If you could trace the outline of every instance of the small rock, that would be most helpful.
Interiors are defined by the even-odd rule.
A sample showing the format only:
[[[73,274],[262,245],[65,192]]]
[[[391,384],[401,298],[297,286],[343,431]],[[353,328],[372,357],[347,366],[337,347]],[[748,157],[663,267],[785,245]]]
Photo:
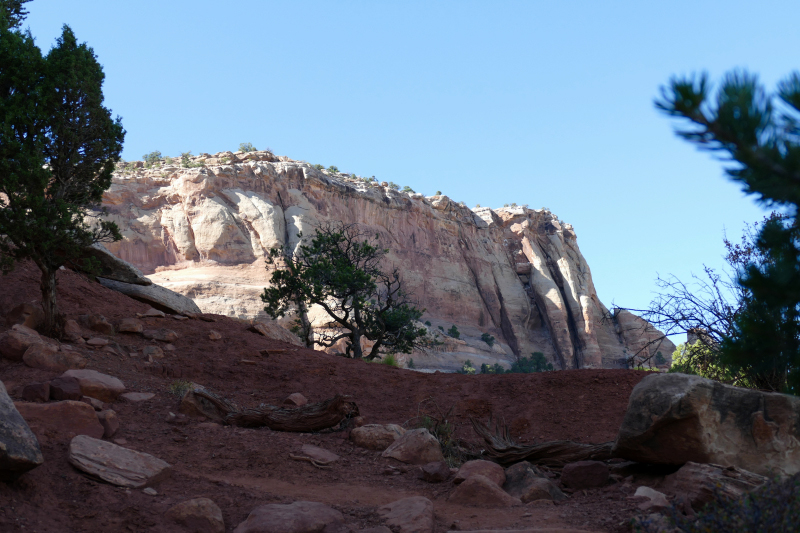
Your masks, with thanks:
[[[180,413],[176,414],[169,412],[165,420],[168,423],[178,425],[185,425],[189,423],[188,417],[184,414]]]
[[[37,330],[44,321],[44,313],[40,304],[25,303],[17,306],[6,314],[6,323],[9,327],[17,324],[22,325],[33,330]]]
[[[394,424],[383,425],[377,424],[367,424],[354,428],[350,433],[350,440],[357,446],[373,450],[381,451],[385,450],[406,432],[402,427]]]
[[[135,403],[149,400],[155,397],[155,393],[128,392],[120,395],[120,398],[128,402]]]
[[[95,409],[83,402],[67,400],[47,403],[38,403],[16,402],[15,406],[42,444],[51,442],[66,441],[76,435],[86,435],[97,438],[103,437],[104,429],[98,418]]]
[[[214,330],[210,330],[208,335],[209,339],[213,341],[222,339],[222,336],[218,331]]]
[[[86,341],[87,346],[97,347],[101,347],[105,346],[109,344],[109,341],[106,339],[98,337],[93,337]]]
[[[645,486],[640,486],[636,491],[633,498],[640,497],[645,497],[649,500],[638,505],[638,508],[643,511],[651,510],[652,511],[658,511],[666,509],[670,506],[669,502],[664,494],[649,487]]]
[[[124,438],[116,438],[118,439],[113,439],[113,442],[118,445],[122,445],[120,446],[127,444],[127,440]]]
[[[432,533],[434,529],[434,507],[432,502],[427,498],[420,496],[415,496],[396,501],[381,507],[377,510],[378,514],[383,518],[388,526],[399,533]]]
[[[340,460],[339,456],[329,451],[319,447],[308,444],[304,444],[301,449],[301,454],[310,458],[317,462],[324,464],[330,463]]]
[[[387,458],[392,458],[408,464],[425,464],[431,462],[444,460],[440,444],[437,439],[424,428],[420,428],[411,431],[407,431],[392,444],[382,453],[382,457]]]
[[[79,435],[72,439],[69,450],[68,461],[76,468],[94,477],[99,478],[114,485],[131,488],[140,488],[153,484],[168,474],[170,468],[169,464],[149,454],[135,451],[104,441],[83,435]]]
[[[449,502],[466,506],[487,507],[511,507],[522,503],[519,499],[511,496],[501,489],[495,482],[480,474],[473,474],[463,482],[453,491],[448,499]]]
[[[105,335],[113,335],[114,329],[112,325],[108,322],[104,316],[97,314],[90,314],[88,318],[89,327],[93,330]]]
[[[65,339],[69,341],[74,343],[76,342],[81,343],[85,342],[82,337],[82,330],[80,326],[76,320],[70,319],[65,322],[63,331]]]
[[[148,345],[143,347],[142,351],[142,355],[150,361],[164,358],[164,353],[162,349],[157,346]]]
[[[175,351],[176,349],[176,348],[173,344],[169,343],[164,346],[164,351]]]
[[[451,473],[450,469],[446,462],[442,461],[438,461],[429,463],[421,467],[421,473],[420,477],[424,480],[430,483],[437,483],[446,481],[450,477]]]
[[[205,498],[195,498],[197,499],[188,500],[174,506],[167,511],[166,517],[173,522],[181,526],[190,533],[224,533],[225,527],[222,513],[219,507],[211,499]]]
[[[484,460],[473,460],[464,463],[458,471],[453,481],[455,484],[460,484],[471,476],[477,474],[482,475],[494,482],[501,487],[506,482],[506,477],[504,469],[496,463]]]
[[[284,399],[283,403],[284,405],[293,406],[299,407],[307,404],[308,400],[300,393],[292,393],[288,397]]]
[[[70,370],[64,373],[61,377],[72,377],[78,380],[83,395],[90,396],[109,403],[113,402],[119,395],[125,391],[125,386],[119,379],[93,370],[83,369],[81,370]]]
[[[269,504],[260,506],[251,511],[247,519],[235,528],[234,533],[323,533],[329,527],[343,523],[345,518],[341,513],[322,503],[303,501],[297,501],[291,504]]]
[[[87,361],[79,353],[66,350],[59,351],[58,347],[48,344],[37,343],[32,345],[28,348],[23,356],[23,361],[28,367],[57,372],[63,372],[69,369],[78,369],[85,368]]]
[[[104,410],[105,406],[104,402],[92,397],[86,396],[82,396],[79,400],[93,407],[96,411],[100,411]]]
[[[52,379],[49,384],[50,398],[57,401],[72,400],[80,400],[83,396],[81,390],[79,381],[73,377],[66,377],[62,376]]]
[[[50,384],[46,382],[36,382],[26,385],[23,389],[21,395],[22,399],[27,402],[47,402],[50,397]]]
[[[194,417],[204,417],[216,422],[223,422],[224,419],[219,410],[213,404],[203,397],[194,394],[194,390],[202,390],[203,388],[194,384],[193,387],[186,392],[182,398],[179,408],[180,413]]]
[[[188,320],[189,318],[189,317],[177,314],[171,315],[171,317],[176,320],[181,321]]]
[[[119,418],[114,410],[109,409],[98,412],[97,416],[104,429],[103,438],[112,438],[119,428]]]
[[[153,496],[155,496],[159,493],[156,490],[150,487],[146,487],[148,488],[143,489],[143,493]]]
[[[561,483],[566,487],[576,490],[586,489],[600,487],[607,483],[609,476],[609,471],[608,467],[605,463],[598,461],[578,461],[564,466],[562,470]]]
[[[141,320],[134,318],[123,318],[119,324],[118,328],[119,332],[136,333],[142,333],[144,326]]]
[[[519,499],[524,503],[540,500],[548,500],[561,501],[568,498],[555,484],[541,473],[538,468],[532,465],[528,461],[523,461],[510,467],[505,470],[506,480],[502,488],[510,495]]]
[[[18,411],[8,394],[2,381],[0,381],[0,481],[13,481],[26,472],[42,464],[44,459],[39,446],[39,442],[24,418]]]
[[[144,338],[151,340],[155,340],[169,343],[174,342],[178,339],[178,335],[175,331],[164,328],[149,330],[144,330],[143,333]]]
[[[153,318],[163,318],[166,316],[165,313],[159,310],[153,308],[149,308],[146,312],[141,314],[140,316],[142,317]]]
[[[366,419],[362,416],[358,416],[352,419],[352,423],[354,427],[361,427],[365,425],[366,425]],[[404,428],[402,432],[405,432]],[[401,426],[396,426],[399,427]]]

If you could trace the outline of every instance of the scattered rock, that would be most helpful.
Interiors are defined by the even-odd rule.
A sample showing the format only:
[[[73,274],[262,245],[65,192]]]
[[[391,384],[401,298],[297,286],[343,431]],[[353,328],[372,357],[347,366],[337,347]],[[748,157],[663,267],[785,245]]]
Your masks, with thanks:
[[[719,491],[729,498],[736,499],[766,483],[768,478],[736,467],[723,467],[718,465],[689,462],[676,472],[667,476],[660,488],[677,496],[686,497],[693,508],[698,510],[715,498],[715,491]]]
[[[334,462],[339,460],[340,456],[337,455],[323,448],[322,448],[308,444],[304,444],[301,449],[301,454],[310,458],[319,463],[325,464]]]
[[[31,345],[45,343],[44,339],[34,330],[24,326],[16,325],[11,329],[0,334],[0,356],[14,361],[21,361],[24,354]]]
[[[165,342],[174,342],[177,340],[178,336],[175,331],[164,328],[152,330],[144,330],[143,335],[146,339],[151,340],[155,340]]]
[[[456,484],[460,484],[472,475],[482,475],[489,479],[501,487],[502,487],[506,480],[505,470],[496,463],[484,460],[472,460],[463,464],[458,471],[453,481]]]
[[[425,464],[431,462],[444,460],[440,444],[437,439],[424,428],[420,428],[411,431],[407,431],[392,444],[382,453],[382,457],[387,458],[393,458],[402,462],[412,464]]]
[[[50,398],[57,401],[72,400],[81,400],[84,395],[81,391],[80,383],[75,377],[66,377],[62,376],[52,379],[49,384],[50,394]]]
[[[135,451],[104,441],[84,435],[80,435],[71,440],[68,459],[73,466],[86,473],[114,485],[131,488],[141,488],[156,482],[168,474],[170,468],[169,464],[149,454]]]
[[[147,286],[138,285],[111,280],[106,278],[98,277],[98,281],[104,286],[122,293],[130,297],[148,304],[172,314],[200,313],[201,311],[192,299],[155,284]]]
[[[561,483],[566,487],[576,490],[586,489],[600,487],[607,483],[609,476],[609,471],[608,467],[605,463],[598,461],[578,461],[564,466],[562,470]]]
[[[17,306],[6,314],[6,323],[9,327],[17,324],[22,325],[33,330],[38,330],[44,321],[44,313],[40,304],[25,303]]]
[[[110,438],[115,435],[119,428],[119,418],[114,410],[109,409],[98,412],[97,416],[104,429],[103,438]]]
[[[155,397],[155,393],[128,392],[120,395],[120,398],[128,402],[136,403],[149,400]]]
[[[325,530],[326,526],[343,523],[345,519],[341,513],[322,503],[303,501],[298,501],[291,504],[269,504],[260,506],[251,511],[247,519],[235,528],[234,533],[321,533]]]
[[[27,402],[47,402],[50,397],[50,384],[46,382],[36,382],[26,385],[23,389],[21,395],[22,399]]]
[[[165,356],[164,352],[161,348],[157,346],[148,345],[143,347],[142,352],[143,357],[147,358],[151,362],[154,360],[163,359]]]
[[[61,377],[72,377],[78,380],[83,395],[90,396],[109,403],[113,402],[119,395],[125,391],[125,386],[119,379],[93,370],[82,369],[80,370],[70,370],[64,373]]]
[[[142,492],[151,496],[155,496],[159,493],[156,490],[150,487],[144,488]]]
[[[222,339],[222,336],[218,331],[214,330],[210,330],[208,335],[209,339],[213,341],[220,340]]]
[[[0,381],[0,481],[13,481],[26,472],[42,464],[44,460],[36,437],[23,417],[18,411],[8,394],[2,381]]]
[[[308,400],[300,393],[291,393],[288,397],[284,399],[283,403],[284,405],[293,406],[299,407],[307,404]]]
[[[480,474],[474,474],[469,477],[459,485],[455,489],[448,498],[449,502],[466,506],[485,507],[511,507],[522,503],[519,499],[511,496],[504,491],[492,480]]]
[[[648,500],[638,505],[638,508],[643,511],[658,511],[666,509],[670,506],[669,502],[664,494],[646,486],[640,486],[636,491],[633,497],[635,498],[642,497],[648,498]]]
[[[378,514],[385,520],[387,525],[393,530],[399,533],[432,533],[434,530],[434,507],[432,502],[427,498],[420,496],[415,496],[396,501],[381,507],[377,510]]]
[[[49,344],[38,343],[30,345],[23,355],[23,361],[28,367],[57,372],[63,372],[70,369],[78,369],[85,368],[87,361],[80,353],[67,350],[60,350],[56,347]]]
[[[95,314],[90,314],[88,317],[88,321],[90,329],[105,335],[114,335],[114,329],[112,325],[106,319],[103,315]]]
[[[105,346],[109,344],[109,340],[102,338],[98,337],[94,337],[86,341],[87,346],[97,347],[101,347]]]
[[[220,423],[224,421],[218,409],[210,402],[205,398],[194,394],[194,390],[202,390],[203,388],[197,385],[193,385],[183,396],[179,408],[180,413],[194,417],[204,417],[216,422]]]
[[[268,338],[283,341],[298,346],[304,347],[305,345],[298,336],[292,333],[275,321],[264,322],[262,321],[254,324],[247,329],[250,331],[258,333]]]
[[[118,328],[119,332],[136,333],[142,333],[144,325],[140,319],[134,318],[125,318],[120,321]]]
[[[449,467],[445,461],[438,461],[434,462],[428,463],[421,467],[421,471],[420,478],[430,483],[437,483],[446,481],[450,477],[451,472]]]
[[[91,437],[99,438],[103,436],[104,430],[93,407],[79,401],[66,400],[57,402],[41,403],[15,402],[15,406],[39,440],[44,444],[55,441],[66,441],[77,435],[87,435]]]
[[[164,312],[153,308],[149,308],[146,312],[139,315],[139,316],[147,318],[163,318],[166,316]]]
[[[170,520],[186,529],[190,533],[224,533],[225,527],[222,513],[219,507],[211,499],[205,498],[198,498],[185,501],[174,506],[167,511],[166,516]]]
[[[82,330],[78,322],[72,319],[70,319],[65,321],[63,330],[64,338],[69,341],[74,343],[77,342],[81,343],[85,342],[82,336]]]
[[[354,428],[350,433],[350,440],[357,446],[373,450],[381,451],[385,450],[406,432],[402,427],[394,424],[383,425],[375,424],[367,424]]]
[[[87,396],[82,396],[79,400],[93,407],[97,411],[101,411],[105,409],[105,403],[95,398]],[[77,384],[77,379],[76,382]]]
[[[527,503],[538,500],[544,500],[561,501],[568,498],[552,481],[544,476],[537,468],[525,460],[510,467],[505,470],[506,480],[502,488],[510,495],[520,499],[523,503]]]
[[[790,475],[800,471],[800,425],[796,422],[800,417],[800,397],[734,387],[696,376],[681,374],[653,374],[644,378],[632,391],[627,410],[612,453],[618,457],[641,462],[682,465],[688,462],[719,464],[725,466],[735,466],[763,475],[785,474]]]

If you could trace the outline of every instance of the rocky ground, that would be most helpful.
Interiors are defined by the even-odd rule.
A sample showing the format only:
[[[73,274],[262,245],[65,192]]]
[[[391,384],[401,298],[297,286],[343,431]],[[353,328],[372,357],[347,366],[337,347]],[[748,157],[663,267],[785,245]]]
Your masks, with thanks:
[[[281,403],[291,393],[301,393],[312,403],[340,394],[351,395],[366,424],[397,424],[409,429],[420,426],[422,414],[438,417],[452,409],[449,419],[455,426],[455,435],[476,452],[482,447],[467,418],[505,420],[517,442],[532,443],[562,439],[595,444],[615,439],[632,389],[647,373],[623,370],[575,370],[526,375],[483,375],[429,374],[337,357],[276,341],[247,330],[247,324],[227,317],[206,315],[180,321],[172,317],[140,317],[145,330],[171,329],[178,337],[170,342],[148,340],[139,333],[104,334],[90,329],[85,315],[101,315],[118,329],[120,322],[150,308],[69,271],[59,272],[59,299],[66,317],[82,322],[81,337],[108,340],[94,347],[80,340],[69,348],[87,361],[86,367],[120,379],[128,392],[154,393],[152,398],[135,402],[119,398],[98,408],[115,411],[120,427],[107,441],[156,456],[172,465],[169,475],[147,490],[119,488],[86,476],[67,462],[73,431],[67,419],[34,425],[44,456],[44,464],[11,483],[0,483],[0,531],[179,531],[168,512],[175,505],[194,498],[210,498],[221,509],[226,531],[232,531],[260,504],[319,501],[342,513],[347,526],[356,531],[388,524],[379,507],[412,496],[424,496],[434,503],[434,531],[498,529],[569,528],[587,531],[630,531],[629,521],[643,499],[630,499],[637,487],[665,473],[610,464],[612,475],[601,488],[566,491],[570,498],[559,502],[544,500],[498,508],[453,503],[453,478],[435,484],[420,479],[418,469],[357,446],[348,437],[353,426],[338,431],[308,434],[230,427],[178,414],[180,396],[173,394],[179,381],[193,381],[245,407]],[[38,299],[38,269],[21,264],[12,274],[0,278],[0,317],[18,305]],[[63,372],[31,368],[22,362],[0,359],[0,379],[13,399],[20,402],[24,386],[36,382],[49,382]],[[340,456],[327,469],[290,458],[310,443]],[[146,361],[147,346],[158,345],[165,357]],[[3,323],[0,334],[10,328]]]

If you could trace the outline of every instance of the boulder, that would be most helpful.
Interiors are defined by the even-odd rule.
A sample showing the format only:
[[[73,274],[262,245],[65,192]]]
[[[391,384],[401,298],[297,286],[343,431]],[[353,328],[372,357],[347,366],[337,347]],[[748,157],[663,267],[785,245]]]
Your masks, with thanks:
[[[219,411],[212,403],[205,398],[194,394],[194,390],[203,390],[203,387],[193,384],[191,388],[184,393],[179,406],[179,412],[185,415],[196,417],[203,417],[219,423],[223,422],[224,420]]]
[[[612,452],[615,456],[640,462],[682,465],[688,462],[713,463],[725,466],[736,466],[762,475],[793,474],[800,470],[800,397],[734,387],[696,376],[681,374],[654,374],[644,378],[632,391],[627,410]]]
[[[144,286],[152,285],[152,281],[145,277],[141,271],[133,265],[117,257],[110,252],[100,243],[96,243],[91,246],[84,249],[84,256],[96,259],[99,263],[99,276],[128,284],[134,284]]]
[[[97,417],[104,429],[103,438],[110,438],[115,435],[119,428],[119,419],[115,411],[110,409],[97,412]]]
[[[649,487],[645,486],[640,486],[635,492],[633,498],[647,498],[647,501],[644,501],[637,506],[641,511],[661,511],[666,509],[670,506],[669,502],[664,494]]]
[[[449,502],[465,506],[486,507],[511,507],[523,503],[518,499],[508,494],[504,491],[492,480],[480,474],[474,474],[458,485],[448,498]]]
[[[83,402],[68,400],[58,402],[41,403],[15,402],[16,408],[42,443],[67,441],[76,435],[85,435],[101,439],[105,431],[93,407]]]
[[[322,503],[303,501],[298,501],[291,504],[269,504],[260,506],[251,511],[247,519],[235,528],[234,533],[322,533],[327,526],[344,523],[344,517],[341,513]]]
[[[16,361],[21,361],[24,354],[31,345],[37,344],[47,343],[37,332],[27,327],[19,325],[15,325],[11,329],[0,334],[0,357]]]
[[[561,477],[561,483],[566,487],[577,490],[601,487],[605,485],[609,478],[609,468],[605,463],[598,461],[580,461],[567,464],[563,467]]]
[[[37,330],[44,321],[44,313],[40,304],[26,303],[17,306],[6,314],[6,323],[9,327],[17,324],[22,325],[33,330]]]
[[[130,392],[121,394],[119,398],[127,402],[136,403],[149,400],[155,397],[155,393]]]
[[[768,482],[768,478],[736,467],[723,467],[719,465],[688,462],[676,472],[666,477],[660,488],[668,493],[681,497],[686,497],[694,509],[699,510],[707,503],[715,499],[715,492],[719,491],[728,498],[736,499]]]
[[[103,347],[109,344],[109,340],[104,338],[98,337],[94,337],[86,341],[86,345],[93,347]]]
[[[433,533],[434,529],[434,507],[432,502],[427,498],[420,496],[405,498],[380,507],[377,511],[380,516],[384,519],[387,526],[399,533]]]
[[[420,428],[406,432],[393,443],[382,453],[382,457],[395,459],[405,463],[422,465],[431,462],[444,460],[440,444],[437,439],[424,428]]]
[[[310,458],[319,463],[326,464],[335,462],[339,460],[340,456],[323,448],[308,444],[304,444],[300,450],[300,454]]]
[[[164,351],[160,347],[152,345],[147,345],[142,348],[142,354],[144,358],[151,362],[152,360],[163,359],[165,356]]]
[[[173,342],[177,340],[178,336],[176,332],[172,330],[164,328],[160,328],[158,329],[144,330],[142,334],[146,339],[151,340],[155,340],[165,342]]]
[[[147,318],[165,318],[166,314],[162,311],[151,307],[144,313],[136,315]]]
[[[520,499],[523,503],[527,503],[537,500],[546,500],[561,501],[568,498],[552,481],[539,472],[537,468],[525,460],[510,467],[505,470],[506,480],[502,488],[510,495]]]
[[[136,318],[125,318],[120,321],[118,328],[118,332],[135,333],[142,333],[144,326],[143,322]]]
[[[450,468],[445,461],[438,461],[434,462],[428,463],[421,467],[420,474],[420,478],[429,483],[437,483],[446,481],[450,477],[451,473]]]
[[[87,361],[80,353],[68,350],[60,349],[50,344],[37,343],[29,346],[23,356],[23,361],[28,367],[57,372],[63,372],[70,369],[82,369],[87,365]]]
[[[65,321],[63,330],[64,338],[65,339],[71,342],[84,342],[82,335],[82,330],[78,322],[72,319],[70,319]]]
[[[263,322],[265,321],[259,321],[250,326],[247,330],[258,333],[270,339],[278,340],[298,346],[305,347],[305,344],[301,341],[299,337],[282,326],[275,321]]]
[[[114,330],[113,325],[109,323],[103,315],[95,314],[90,314],[88,317],[88,322],[90,329],[105,335],[114,335]]]
[[[167,475],[171,466],[166,462],[148,454],[125,448],[109,442],[83,435],[79,435],[72,439],[69,449],[68,460],[74,467],[92,476],[117,486],[132,488],[141,488],[155,483]]]
[[[104,402],[88,396],[82,396],[80,400],[81,401],[93,407],[97,411],[103,411],[106,405]]]
[[[18,411],[9,396],[2,381],[0,381],[0,481],[13,481],[26,472],[42,464],[44,460],[36,437],[24,418]]]
[[[197,498],[191,500],[185,501],[172,507],[167,511],[166,516],[169,520],[181,526],[183,530],[192,533],[225,533],[225,527],[222,512],[212,499],[205,498]]]
[[[484,460],[472,460],[463,464],[458,471],[453,481],[455,484],[460,484],[472,475],[478,474],[486,477],[501,487],[502,487],[506,480],[505,470],[496,463]]]
[[[80,385],[82,394],[88,396],[110,403],[114,401],[119,395],[125,391],[125,386],[119,379],[93,370],[83,369],[79,370],[70,370],[64,373],[61,377],[72,377],[78,380]]]
[[[117,281],[101,277],[97,277],[98,281],[104,286],[110,289],[115,290],[139,301],[146,303],[159,310],[172,314],[201,313],[201,311],[192,299],[155,284],[147,286],[139,285]]]
[[[73,377],[62,377],[53,378],[49,383],[50,397],[53,400],[59,401],[70,400],[81,400],[84,395],[82,393],[79,381]]]
[[[284,399],[283,404],[292,407],[300,407],[307,404],[308,400],[300,393],[291,393],[288,397]]]
[[[383,425],[375,424],[368,424],[354,428],[350,433],[350,440],[357,446],[373,450],[382,451],[390,446],[407,431],[401,427],[394,424]]]
[[[50,384],[46,382],[36,382],[24,386],[21,395],[22,399],[27,402],[47,402],[50,398]]]

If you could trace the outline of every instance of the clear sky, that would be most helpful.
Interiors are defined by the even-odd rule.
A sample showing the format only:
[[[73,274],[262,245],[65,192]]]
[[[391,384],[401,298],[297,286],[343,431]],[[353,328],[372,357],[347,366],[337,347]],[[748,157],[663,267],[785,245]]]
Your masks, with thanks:
[[[573,224],[602,301],[628,307],[647,307],[657,273],[688,278],[705,265],[721,267],[723,231],[738,239],[744,222],[758,221],[765,212],[723,176],[723,164],[674,136],[672,122],[654,109],[653,100],[672,75],[707,70],[715,81],[732,68],[743,67],[759,74],[769,88],[798,67],[800,2],[790,1],[506,1],[260,1],[216,2],[200,0],[33,0],[27,23],[41,48],[49,50],[65,22],[94,49],[104,69],[106,104],[122,118],[127,133],[123,157],[129,161],[155,149],[167,155],[235,150],[242,141],[294,158],[409,186],[429,196],[439,189],[457,201],[494,207],[513,202],[551,209],[560,219]]]

